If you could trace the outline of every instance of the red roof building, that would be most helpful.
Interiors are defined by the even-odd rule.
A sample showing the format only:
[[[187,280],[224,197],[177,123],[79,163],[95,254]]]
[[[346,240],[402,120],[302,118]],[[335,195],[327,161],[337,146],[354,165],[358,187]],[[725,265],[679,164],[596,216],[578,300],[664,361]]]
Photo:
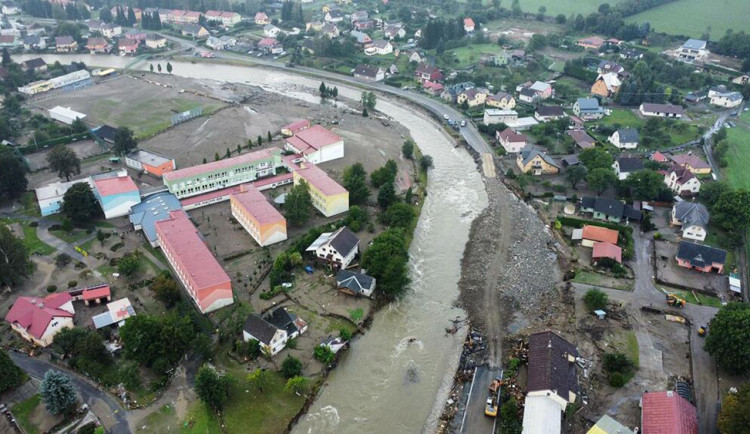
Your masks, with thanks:
[[[314,165],[307,163],[302,163],[299,168],[293,171],[294,180],[294,184],[297,185],[303,181],[307,182],[310,188],[310,192],[313,206],[325,216],[328,217],[348,211],[349,207],[349,194],[347,190],[332,179],[322,170]]]
[[[642,407],[641,426],[643,434],[698,434],[698,429],[697,412],[695,407],[686,400],[673,391],[663,391],[661,392],[654,392],[644,393],[642,397]]]
[[[655,151],[651,156],[651,160],[661,163],[666,162],[668,161],[667,157],[659,151]]]
[[[618,246],[614,244],[607,242],[599,242],[594,244],[593,249],[592,256],[592,260],[604,258],[609,258],[614,260],[618,263],[622,263],[622,249]]]
[[[116,177],[94,180],[95,187],[101,196],[109,196],[137,191],[138,191],[138,187],[129,176],[120,177]]]
[[[281,130],[282,135],[289,137],[306,128],[310,127],[311,124],[309,120],[303,119],[304,120],[299,120],[291,123],[282,127]]]
[[[109,286],[105,284],[98,286],[84,289],[81,295],[81,298],[84,302],[86,306],[90,305],[92,301],[99,305],[103,301],[111,301],[111,290]]]
[[[304,155],[304,158],[309,162],[316,164],[344,157],[344,143],[342,138],[318,124],[299,131],[293,136],[286,139],[286,143],[285,148],[290,151]]]
[[[139,46],[139,40],[135,39],[122,38],[118,40],[118,50],[122,53],[135,53]]]
[[[466,32],[473,32],[475,29],[475,24],[472,18],[465,18],[464,21],[464,28]]]
[[[65,328],[73,328],[74,309],[72,303],[73,298],[68,292],[50,294],[46,298],[24,297],[18,297],[4,319],[11,324],[11,328],[20,334],[23,338],[41,346],[45,347],[52,343],[54,336]]]
[[[251,186],[242,186],[242,192],[230,195],[231,209],[232,215],[246,230],[260,246],[265,246],[286,240],[287,236],[286,220],[281,214],[266,198],[260,191]]]
[[[233,303],[233,296],[230,278],[217,261],[207,246],[196,228],[182,210],[170,212],[170,219],[159,221],[155,223],[158,240],[164,254],[176,274],[197,306],[201,313],[208,313],[215,310]]]
[[[618,240],[618,231],[602,227],[590,225],[585,225],[582,230],[582,239],[597,242],[604,242],[614,244],[616,244]]]

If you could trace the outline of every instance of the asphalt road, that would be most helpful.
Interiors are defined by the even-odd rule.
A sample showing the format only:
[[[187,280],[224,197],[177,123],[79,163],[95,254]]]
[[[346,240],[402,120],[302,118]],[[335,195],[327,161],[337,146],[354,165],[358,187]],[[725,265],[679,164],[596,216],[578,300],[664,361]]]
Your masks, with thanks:
[[[442,119],[444,114],[453,120],[467,120],[467,125],[459,131],[470,146],[478,153],[492,153],[492,149],[484,139],[474,125],[457,110],[450,106],[430,98],[423,94],[386,85],[382,83],[375,83],[336,73],[299,66],[292,68],[286,67],[283,63],[264,57],[259,58],[226,51],[217,52],[217,59],[232,59],[271,68],[281,69],[288,73],[317,77],[329,81],[335,81],[404,98],[423,107]],[[213,51],[198,46],[193,42],[163,34],[166,39],[179,43],[184,47],[188,47],[198,52],[204,52]]]
[[[80,397],[99,418],[109,433],[116,434],[129,434],[131,431],[126,416],[125,410],[119,405],[118,401],[106,392],[99,389],[78,375],[73,373],[67,372],[78,391]],[[15,363],[25,372],[33,378],[43,379],[46,372],[51,369],[60,370],[59,368],[47,362],[38,359],[32,358],[17,352],[11,351],[8,353]]]
[[[496,420],[496,418],[489,417],[484,414],[486,401],[489,393],[489,386],[492,380],[500,374],[500,370],[490,368],[487,366],[478,366],[476,372],[464,415],[461,426],[461,433],[473,434],[488,433],[493,433]]]

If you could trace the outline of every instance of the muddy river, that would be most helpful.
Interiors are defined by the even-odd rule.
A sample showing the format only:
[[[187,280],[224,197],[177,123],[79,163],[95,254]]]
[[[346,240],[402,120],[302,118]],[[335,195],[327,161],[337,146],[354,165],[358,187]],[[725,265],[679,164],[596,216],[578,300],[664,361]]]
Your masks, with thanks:
[[[409,433],[434,431],[444,402],[447,398],[460,351],[461,337],[446,335],[445,330],[452,318],[465,317],[465,312],[453,305],[459,294],[460,261],[472,221],[488,203],[484,185],[472,159],[464,150],[454,148],[452,142],[432,120],[418,112],[380,97],[376,108],[395,119],[407,128],[422,151],[434,157],[434,167],[429,176],[428,193],[410,251],[412,288],[402,300],[387,307],[377,314],[370,330],[355,341],[331,375],[312,408],[294,429],[299,433],[343,432],[348,433]],[[218,79],[261,86],[266,90],[317,103],[320,99],[312,94],[321,81],[273,70],[229,65],[172,62],[175,75],[199,79]],[[81,60],[87,64],[122,68],[133,59],[113,56],[51,56],[43,56],[48,63],[59,59],[63,64]],[[340,95],[358,101],[362,91],[338,84]],[[143,63],[137,67],[146,70],[149,64]],[[16,56],[20,61],[32,56]]]

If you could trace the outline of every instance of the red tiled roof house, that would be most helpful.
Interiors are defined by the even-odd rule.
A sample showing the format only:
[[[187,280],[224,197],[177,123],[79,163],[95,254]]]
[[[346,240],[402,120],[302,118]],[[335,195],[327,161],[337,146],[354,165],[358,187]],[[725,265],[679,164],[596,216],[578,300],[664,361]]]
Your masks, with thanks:
[[[254,239],[261,246],[265,246],[286,240],[287,236],[286,220],[279,212],[266,198],[263,194],[254,187],[253,186],[243,187],[243,192],[230,195],[230,204],[232,215]]]
[[[183,211],[172,211],[169,219],[155,222],[158,240],[164,254],[172,268],[201,313],[208,313],[233,303],[233,296],[230,278],[217,261],[201,237],[198,231]]]
[[[698,429],[697,412],[695,407],[686,400],[673,391],[663,391],[661,392],[652,392],[644,393],[642,397],[642,407],[641,426],[643,434],[698,434]]]
[[[72,303],[73,297],[65,292],[48,295],[44,298],[28,297],[18,297],[6,316],[5,320],[10,323],[12,329],[18,333],[25,339],[39,346],[45,347],[51,344],[55,335],[65,328],[73,328],[74,309]]]

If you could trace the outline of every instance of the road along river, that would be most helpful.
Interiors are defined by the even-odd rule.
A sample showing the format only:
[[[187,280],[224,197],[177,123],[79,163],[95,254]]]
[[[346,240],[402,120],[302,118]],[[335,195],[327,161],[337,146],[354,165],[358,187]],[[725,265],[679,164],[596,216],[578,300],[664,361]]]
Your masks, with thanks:
[[[488,204],[483,182],[472,159],[464,150],[454,147],[452,141],[433,120],[408,106],[380,96],[376,107],[406,127],[422,151],[434,157],[434,167],[429,174],[428,193],[410,250],[412,288],[402,300],[383,309],[375,316],[371,329],[353,342],[350,349],[330,376],[315,403],[295,428],[295,432],[397,433],[432,432],[436,426],[458,362],[462,337],[444,333],[449,320],[458,316],[465,317],[465,312],[453,305],[459,294],[458,285],[463,249],[468,239],[471,222]],[[188,78],[220,80],[260,86],[266,90],[313,102],[319,102],[314,93],[320,84],[317,80],[269,69],[205,63],[172,62],[173,74]],[[123,68],[131,58],[108,56],[41,56],[48,62],[82,61],[89,65]],[[337,85],[341,96],[358,101],[362,91],[344,85]],[[18,56],[19,61],[31,56]]]

